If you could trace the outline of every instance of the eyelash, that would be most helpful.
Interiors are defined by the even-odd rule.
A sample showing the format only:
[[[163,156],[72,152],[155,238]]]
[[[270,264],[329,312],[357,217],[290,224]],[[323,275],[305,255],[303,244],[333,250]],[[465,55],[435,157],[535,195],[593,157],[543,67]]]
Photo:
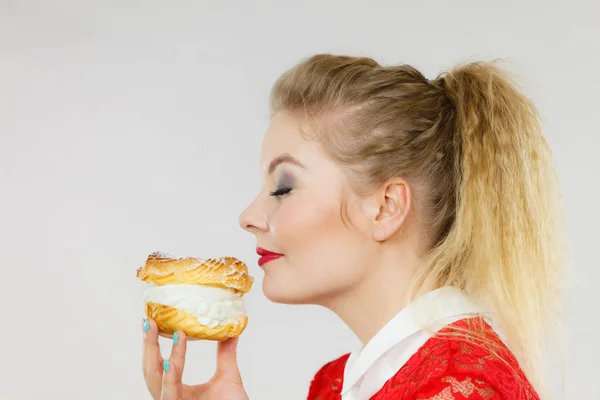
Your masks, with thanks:
[[[269,193],[271,196],[280,197],[285,195],[289,193],[292,189],[290,188],[281,188]]]

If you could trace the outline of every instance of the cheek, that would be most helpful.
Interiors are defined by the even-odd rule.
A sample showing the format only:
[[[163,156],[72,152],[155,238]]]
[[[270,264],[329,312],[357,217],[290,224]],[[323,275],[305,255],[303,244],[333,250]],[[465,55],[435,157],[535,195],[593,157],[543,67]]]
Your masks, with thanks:
[[[324,240],[329,241],[333,237],[340,234],[344,228],[340,215],[339,205],[331,202],[327,202],[322,199],[316,198],[302,198],[298,197],[281,205],[277,215],[276,225],[274,230],[278,240],[285,251],[289,251],[291,256],[297,256],[296,251],[301,250],[304,252],[309,251]]]
[[[281,260],[264,265],[263,293],[272,301],[291,304],[325,304],[334,297],[354,287],[361,281],[365,279],[370,261],[369,250],[365,245],[365,239],[351,227],[344,224],[341,214],[341,203],[332,189],[321,188],[310,193],[295,193],[282,201],[269,217],[271,236],[277,246],[285,255]]]
[[[298,296],[314,296],[337,290],[341,286],[346,286],[354,281],[359,268],[358,261],[361,243],[357,234],[343,223],[341,215],[339,202],[323,200],[329,196],[297,197],[281,204],[276,216],[271,225],[277,243],[285,254],[285,261],[277,271],[274,264],[271,273],[278,283],[290,290],[298,291]]]

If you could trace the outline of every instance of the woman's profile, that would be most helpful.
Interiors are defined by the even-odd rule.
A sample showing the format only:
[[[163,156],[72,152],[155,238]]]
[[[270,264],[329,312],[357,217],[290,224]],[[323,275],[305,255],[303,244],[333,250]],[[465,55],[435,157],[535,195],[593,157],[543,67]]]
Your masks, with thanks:
[[[262,289],[267,299],[284,304],[318,304],[335,312],[361,341],[362,345],[317,370],[303,397],[314,400],[415,399],[429,400],[464,399],[539,399],[545,394],[541,357],[560,326],[563,256],[561,190],[534,103],[521,93],[505,71],[492,62],[474,62],[456,66],[431,81],[411,65],[382,66],[370,58],[320,54],[309,57],[281,75],[271,92],[271,121],[264,137],[260,161],[262,186],[256,198],[239,217],[240,226],[254,235],[264,274]],[[169,360],[161,360],[156,325],[152,320],[145,322],[143,370],[148,388],[154,399],[248,399],[236,362],[237,338],[219,343],[216,373],[209,382],[192,387],[181,383],[187,341],[184,334],[177,335]]]

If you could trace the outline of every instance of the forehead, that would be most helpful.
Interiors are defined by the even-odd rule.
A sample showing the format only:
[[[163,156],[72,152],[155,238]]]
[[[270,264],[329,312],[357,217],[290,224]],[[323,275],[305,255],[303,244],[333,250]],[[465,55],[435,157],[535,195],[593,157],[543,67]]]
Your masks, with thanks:
[[[316,162],[325,156],[316,140],[310,138],[307,134],[311,135],[308,124],[303,124],[300,119],[295,116],[291,113],[286,111],[278,111],[272,118],[263,140],[261,155],[261,165],[263,169],[268,167],[271,160],[285,153],[289,154],[304,163]]]
[[[293,114],[287,111],[278,111],[272,118],[264,138],[263,147],[286,146],[284,145],[295,146],[305,145],[306,139],[302,134],[303,130],[307,127],[301,123],[300,119]]]
[[[288,155],[299,161],[304,167],[301,172],[303,176],[308,177],[314,188],[325,191],[330,190],[335,191],[345,186],[346,182],[345,170],[324,150],[310,124],[301,122],[301,119],[288,112],[280,111],[272,117],[271,122],[264,136],[261,154],[261,174],[265,179],[269,174],[269,166],[274,159],[283,155]]]

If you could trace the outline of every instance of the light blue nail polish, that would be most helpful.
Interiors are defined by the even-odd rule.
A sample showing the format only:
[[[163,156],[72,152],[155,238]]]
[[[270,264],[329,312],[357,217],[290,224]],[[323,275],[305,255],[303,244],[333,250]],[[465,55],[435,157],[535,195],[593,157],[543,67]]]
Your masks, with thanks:
[[[178,339],[178,334],[175,332],[173,335],[173,343],[175,346],[178,342],[179,338]]]
[[[164,372],[168,372],[169,368],[169,360],[164,360]]]
[[[150,328],[149,324],[149,320],[146,318],[144,318],[144,322],[143,329],[144,332],[148,332]]]

